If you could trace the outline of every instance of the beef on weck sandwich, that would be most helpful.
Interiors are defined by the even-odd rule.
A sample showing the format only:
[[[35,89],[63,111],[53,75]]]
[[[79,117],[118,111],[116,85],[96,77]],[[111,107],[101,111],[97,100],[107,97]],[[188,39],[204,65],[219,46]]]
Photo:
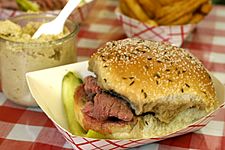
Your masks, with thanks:
[[[78,87],[74,94],[75,104],[75,114],[76,118],[82,127],[86,130],[93,130],[102,134],[109,138],[119,139],[130,138],[143,138],[156,137],[166,135],[176,131],[192,123],[205,116],[210,112],[215,109],[218,103],[216,97],[215,91],[212,80],[206,69],[195,57],[185,50],[166,43],[128,38],[123,40],[109,42],[97,50],[91,57],[89,61],[89,70],[93,72],[96,76],[87,76],[84,80],[84,84]]]

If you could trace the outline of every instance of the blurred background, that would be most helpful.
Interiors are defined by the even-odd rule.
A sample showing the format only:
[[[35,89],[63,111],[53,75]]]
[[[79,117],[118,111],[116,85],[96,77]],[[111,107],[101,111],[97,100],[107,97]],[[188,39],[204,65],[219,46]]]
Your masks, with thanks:
[[[66,4],[67,0],[0,0],[0,8],[5,8],[17,10],[20,9],[25,11],[30,10],[34,11],[41,10],[57,10],[63,8],[64,5]]]
[[[18,9],[28,11],[26,10],[31,10],[35,11],[40,10],[57,10],[63,8],[67,0],[0,0],[0,8],[4,8],[18,10]],[[225,5],[225,0],[212,0],[214,4],[221,4]]]
[[[216,4],[225,4],[225,0],[213,0],[213,3]]]

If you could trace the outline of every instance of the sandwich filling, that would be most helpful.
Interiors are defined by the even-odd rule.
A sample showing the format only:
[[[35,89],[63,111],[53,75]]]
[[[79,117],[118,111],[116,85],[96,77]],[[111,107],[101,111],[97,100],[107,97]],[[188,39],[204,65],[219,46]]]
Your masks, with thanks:
[[[89,116],[94,118],[100,121],[103,121],[113,119],[117,119],[125,121],[131,121],[133,118],[133,114],[131,110],[128,106],[123,100],[108,93],[103,91],[97,84],[97,82],[95,78],[91,76],[89,76],[85,78],[85,83],[84,88],[86,95],[87,93],[88,101],[83,110],[83,112]]]
[[[129,123],[135,123],[135,117],[130,106],[129,105],[123,98],[116,94],[109,91],[105,91],[99,86],[98,86],[96,78],[95,78],[91,76],[87,76],[84,80],[84,84],[81,85],[76,91],[75,96],[80,98],[78,98],[78,99],[83,101],[84,105],[83,109],[82,107],[82,112],[84,117],[83,121],[84,127],[87,130],[91,129],[97,131],[101,133],[109,133],[111,132],[109,127],[113,125],[116,126],[121,126],[126,125]]]

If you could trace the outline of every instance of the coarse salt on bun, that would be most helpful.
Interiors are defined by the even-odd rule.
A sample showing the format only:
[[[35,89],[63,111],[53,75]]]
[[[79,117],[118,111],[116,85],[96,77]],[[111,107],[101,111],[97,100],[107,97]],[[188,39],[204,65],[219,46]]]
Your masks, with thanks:
[[[135,39],[124,39],[124,40],[109,42],[102,47],[93,55],[89,61],[89,69],[96,74],[99,83],[104,90],[112,90],[125,97],[130,103],[135,111],[136,115],[140,115],[147,112],[154,112],[159,121],[168,122],[176,116],[180,112],[191,107],[196,107],[203,110],[210,111],[215,108],[215,90],[210,76],[205,68],[195,57],[185,50],[171,45],[167,43]]]

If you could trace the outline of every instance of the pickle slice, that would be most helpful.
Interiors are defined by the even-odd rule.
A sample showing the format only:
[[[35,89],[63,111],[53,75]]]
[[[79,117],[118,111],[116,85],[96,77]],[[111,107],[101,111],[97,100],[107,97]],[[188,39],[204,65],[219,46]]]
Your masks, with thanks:
[[[86,133],[86,137],[90,138],[103,139],[106,137],[102,134],[98,132],[92,130],[88,130],[87,135]]]
[[[68,126],[70,131],[73,135],[89,137],[90,138],[104,139],[104,135],[92,130],[88,130],[88,132],[85,131],[77,121],[75,117],[74,110],[74,93],[77,87],[83,83],[83,82],[78,74],[73,72],[68,72],[64,77],[62,83],[62,98],[66,114],[67,118]]]
[[[74,135],[83,136],[87,133],[85,131],[76,120],[74,112],[74,92],[78,86],[82,84],[82,81],[78,74],[72,72],[68,72],[64,77],[62,83],[62,98],[66,114],[68,123],[68,125],[70,132]]]
[[[36,3],[29,0],[16,0],[16,2],[20,8],[21,10],[26,11],[32,11],[36,12],[39,11],[39,5]]]

